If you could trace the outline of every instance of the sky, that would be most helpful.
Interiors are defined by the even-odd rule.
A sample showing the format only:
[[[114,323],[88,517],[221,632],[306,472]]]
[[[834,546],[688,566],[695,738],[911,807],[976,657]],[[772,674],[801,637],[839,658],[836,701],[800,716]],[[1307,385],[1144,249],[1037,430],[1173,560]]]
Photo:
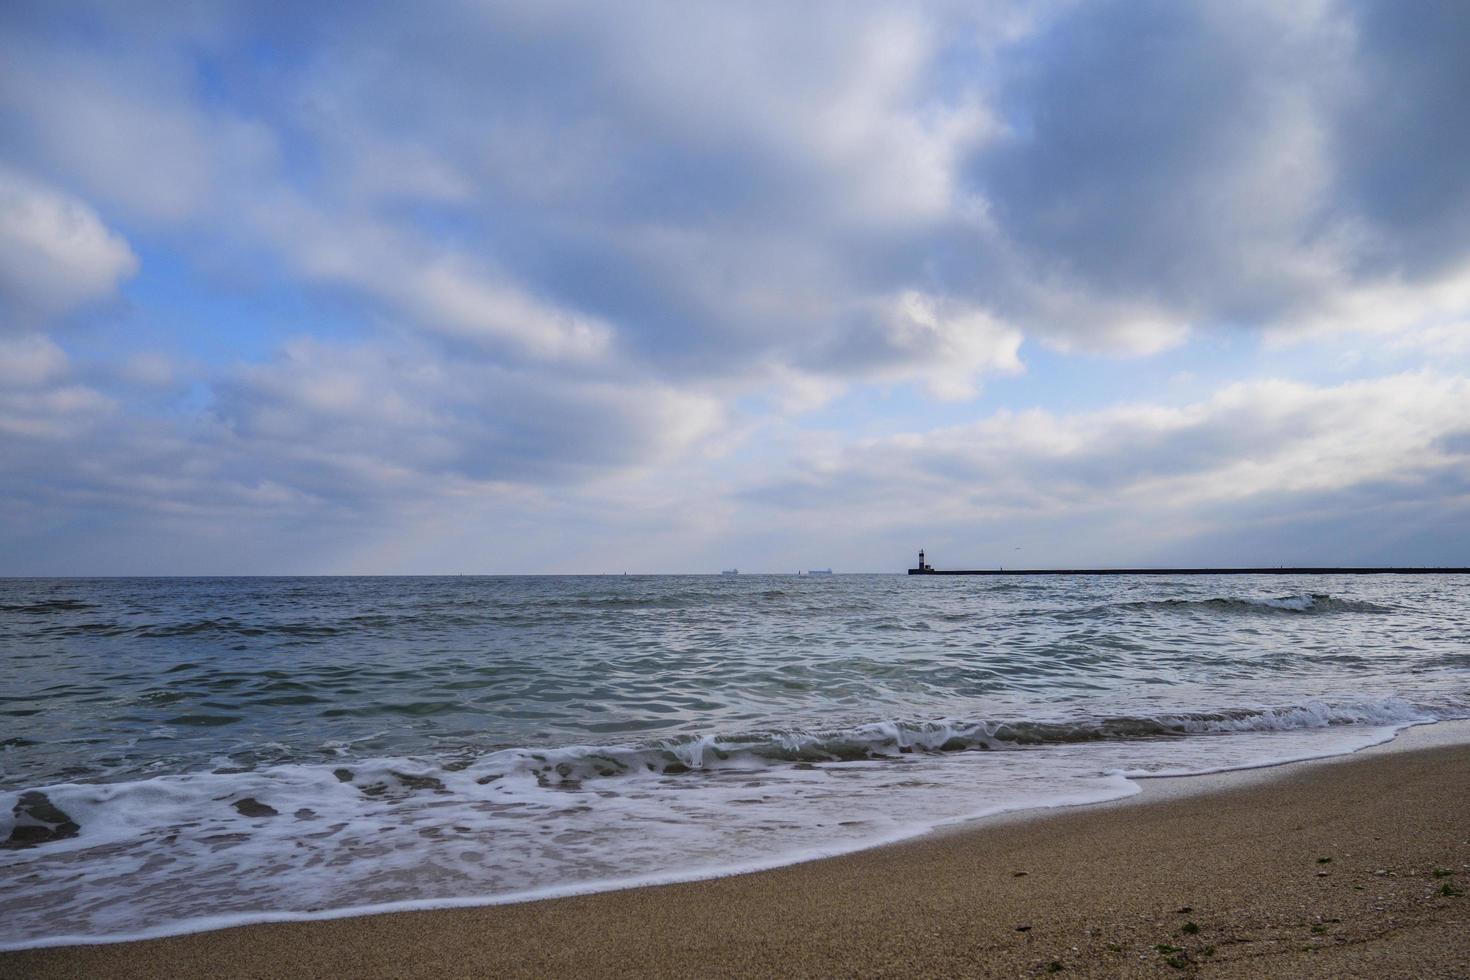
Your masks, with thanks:
[[[1095,565],[1470,564],[1470,6],[1457,0],[805,2],[164,3],[7,0],[0,8],[0,574],[387,574],[903,570],[923,546],[938,567]]]

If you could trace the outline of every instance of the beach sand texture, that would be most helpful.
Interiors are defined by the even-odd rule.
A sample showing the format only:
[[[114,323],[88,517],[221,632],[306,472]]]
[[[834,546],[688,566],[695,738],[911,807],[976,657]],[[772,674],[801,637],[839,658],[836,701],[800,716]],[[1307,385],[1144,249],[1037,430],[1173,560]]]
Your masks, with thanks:
[[[1027,976],[1470,977],[1470,746],[1453,746],[1365,755],[1280,769],[1272,777],[1208,793],[1089,808],[971,828],[828,860],[722,879],[505,906],[252,926],[144,942],[27,951],[0,956],[0,975],[13,978],[304,977],[895,976]]]

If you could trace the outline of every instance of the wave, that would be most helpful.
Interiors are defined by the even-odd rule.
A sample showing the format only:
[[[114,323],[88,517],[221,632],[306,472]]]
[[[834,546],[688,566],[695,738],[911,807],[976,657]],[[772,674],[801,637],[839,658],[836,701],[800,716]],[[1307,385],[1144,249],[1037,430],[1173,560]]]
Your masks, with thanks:
[[[33,602],[8,604],[0,603],[0,612],[27,614],[46,614],[93,609],[96,605],[80,600],[64,599],[41,600]]]
[[[1459,707],[1426,708],[1395,697],[1353,702],[1315,702],[1279,707],[1243,707],[1216,711],[1069,720],[983,719],[889,720],[829,731],[788,730],[727,735],[715,734],[678,736],[636,745],[586,745],[503,748],[445,764],[453,772],[471,771],[481,785],[512,777],[529,777],[542,787],[577,787],[590,780],[647,775],[663,777],[787,766],[810,768],[821,764],[892,760],[916,755],[1029,750],[1089,743],[1165,739],[1258,732],[1286,732],[1342,726],[1401,726],[1426,723],[1470,713]],[[366,795],[407,792],[428,787],[443,792],[432,763],[421,764],[417,774],[405,774],[403,762],[345,759],[329,767],[338,781],[355,785]],[[208,725],[224,723],[211,715],[174,718],[175,723]]]
[[[712,735],[671,738],[643,747],[569,747],[552,750],[511,749],[497,754],[507,763],[530,770],[543,784],[644,772],[674,775],[688,772],[782,764],[808,765],[885,759],[915,754],[1013,750],[1095,742],[1255,732],[1279,732],[1350,725],[1386,726],[1428,723],[1443,716],[1395,697],[1348,703],[1311,702],[1285,707],[1245,707],[1220,711],[1064,721],[943,719],[924,721],[885,721],[834,731],[791,731],[729,736]]]
[[[0,949],[171,933],[272,917],[296,918],[430,902],[477,904],[770,867],[913,836],[946,823],[1007,811],[1095,803],[1138,791],[1130,777],[1247,767],[1353,751],[1411,724],[1434,720],[1435,711],[1394,698],[1083,720],[882,722],[829,732],[775,732],[743,736],[672,739],[635,746],[513,748],[457,757],[352,757],[170,775],[113,783],[72,783],[0,793],[0,885],[26,897],[0,929]],[[1328,729],[1341,729],[1283,741],[1233,738],[1230,733]],[[1099,742],[1084,752],[1044,747]]]
[[[618,610],[632,610],[649,609],[654,610],[695,608],[710,601],[706,596],[690,594],[670,594],[654,596],[606,596],[578,597],[567,599],[551,599],[536,603],[527,603],[528,607],[539,610],[559,610],[569,607],[576,608]]]
[[[136,623],[128,621],[105,621],[74,623],[47,628],[46,635],[65,636],[134,637],[144,639],[159,639],[219,636],[257,637],[276,636],[299,638],[325,638],[337,636],[348,630],[326,624],[303,622],[273,623],[251,623],[223,617],[180,621],[168,623]],[[62,606],[54,603],[8,608],[22,608],[35,612],[79,611],[96,607],[81,603]]]
[[[206,639],[210,637],[271,638],[306,643],[411,626],[428,629],[483,625],[514,626],[540,622],[546,615],[571,609],[612,613],[621,612],[686,610],[708,602],[708,597],[692,593],[651,596],[581,596],[526,603],[516,609],[480,608],[470,615],[431,611],[403,616],[361,615],[338,620],[250,621],[227,616],[155,622],[105,618],[79,622],[62,619],[44,628],[48,636],[131,637],[142,639]],[[1394,613],[1393,608],[1364,600],[1341,598],[1317,592],[1271,597],[1225,596],[1200,599],[1174,598],[1125,602],[1057,612],[1060,619],[1089,619],[1113,615],[1119,611],[1230,614],[1301,614]],[[98,609],[96,604],[64,598],[0,605],[0,612],[31,616],[55,616]],[[930,628],[928,621],[883,617],[867,625],[882,632]],[[937,613],[936,621],[947,624],[963,623],[985,615],[972,609]],[[747,597],[757,601],[784,602],[794,594],[782,589],[767,589]],[[868,605],[805,607],[807,611],[859,611]]]
[[[1321,593],[1303,593],[1276,597],[1216,597],[1204,599],[1183,599],[1177,598],[1119,603],[1117,608],[1140,610],[1187,611],[1198,610],[1232,613],[1287,613],[1310,614],[1345,613],[1392,613],[1393,608],[1368,601],[1340,598]]]

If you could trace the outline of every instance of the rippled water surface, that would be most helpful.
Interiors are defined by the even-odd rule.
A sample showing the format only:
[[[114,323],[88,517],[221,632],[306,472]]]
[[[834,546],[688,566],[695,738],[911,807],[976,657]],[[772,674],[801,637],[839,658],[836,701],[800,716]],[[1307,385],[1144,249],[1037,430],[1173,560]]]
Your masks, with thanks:
[[[942,822],[1006,809],[1113,797],[1133,791],[1128,775],[1210,769],[1348,751],[1411,723],[1470,714],[1470,581],[1452,576],[1022,578],[733,576],[727,577],[0,580],[0,650],[6,669],[0,712],[0,944],[150,933],[278,914],[316,914],[349,907],[507,898],[766,865],[901,837]]]

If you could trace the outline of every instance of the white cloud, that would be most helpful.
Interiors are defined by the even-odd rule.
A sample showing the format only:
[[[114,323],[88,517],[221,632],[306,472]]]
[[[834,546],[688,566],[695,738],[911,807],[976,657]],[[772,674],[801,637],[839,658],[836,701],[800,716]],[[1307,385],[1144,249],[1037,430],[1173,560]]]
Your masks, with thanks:
[[[195,66],[185,54],[200,38],[175,34],[181,21],[173,21],[141,36],[119,29],[119,25],[96,26],[118,42],[111,46],[60,45],[52,38],[29,38],[16,31],[0,37],[0,107],[24,119],[29,138],[24,151],[35,166],[64,174],[93,198],[145,221],[167,224],[212,219],[245,203],[218,198],[235,194],[246,181],[276,164],[276,144],[268,128],[226,110],[204,108],[197,99]],[[170,19],[160,11],[156,20]]]
[[[1459,331],[1464,331],[1466,318],[1470,316],[1470,263],[1431,280],[1409,283],[1398,277],[1358,284],[1343,276],[1338,276],[1335,287],[1317,308],[1286,318],[1267,332],[1267,342],[1279,347],[1305,343],[1335,334],[1354,333],[1391,337],[1402,334],[1405,339],[1430,331],[1447,339]]]
[[[1252,381],[1226,386],[1208,399],[1178,408],[1142,403],[1067,415],[1041,410],[998,413],[973,424],[831,447],[789,484],[774,484],[770,498],[831,509],[836,501],[867,515],[909,513],[905,501],[923,498],[925,520],[959,525],[1027,518],[1056,519],[1090,513],[1194,513],[1246,500],[1343,491],[1373,483],[1398,485],[1410,492],[1433,474],[1449,469],[1470,478],[1470,447],[1459,443],[1470,431],[1470,380],[1431,374],[1415,373],[1325,387],[1282,381]]]
[[[537,300],[514,287],[478,276],[462,263],[450,258],[431,263],[412,273],[405,273],[400,283],[388,287],[390,291],[400,293],[409,308],[419,310],[451,332],[472,339],[508,340],[534,356],[551,359],[587,360],[605,353],[613,337],[613,327],[599,319]]]
[[[410,492],[437,496],[456,486],[583,482],[607,472],[653,466],[696,450],[726,425],[725,411],[717,399],[656,383],[571,382],[536,371],[510,370],[482,361],[444,357],[422,344],[396,347],[331,345],[304,339],[288,344],[280,360],[243,368],[238,377],[222,386],[221,417],[241,444],[284,467],[277,479],[329,495],[350,474],[354,489],[345,496],[398,497]]]
[[[959,401],[976,395],[978,378],[984,374],[1016,374],[1024,370],[1017,353],[1023,337],[1018,331],[998,322],[982,309],[944,309],[938,299],[910,290],[886,302],[878,320],[880,339],[869,347],[878,363],[871,374],[879,380],[899,380],[913,378],[921,380],[936,398]]]
[[[328,211],[288,194],[245,218],[301,275],[320,283],[350,286],[389,304],[395,319],[421,331],[492,347],[507,355],[553,361],[590,362],[607,354],[616,333],[606,320],[535,297],[506,279],[502,273],[459,252],[431,245],[380,220],[355,217],[337,220]]]
[[[0,290],[15,321],[24,322],[59,313],[111,295],[121,280],[133,275],[139,262],[123,238],[106,227],[96,213],[82,201],[12,171],[0,169]]]
[[[67,372],[68,360],[64,351],[48,338],[37,333],[10,337],[0,336],[0,387],[34,387],[55,381]]]
[[[62,385],[35,389],[0,390],[0,433],[27,439],[49,442],[77,438],[90,431],[115,408],[115,403],[100,392],[82,385]]]
[[[158,388],[170,386],[179,379],[178,365],[170,358],[162,353],[145,351],[128,356],[119,367],[118,375],[128,383],[141,386]]]

